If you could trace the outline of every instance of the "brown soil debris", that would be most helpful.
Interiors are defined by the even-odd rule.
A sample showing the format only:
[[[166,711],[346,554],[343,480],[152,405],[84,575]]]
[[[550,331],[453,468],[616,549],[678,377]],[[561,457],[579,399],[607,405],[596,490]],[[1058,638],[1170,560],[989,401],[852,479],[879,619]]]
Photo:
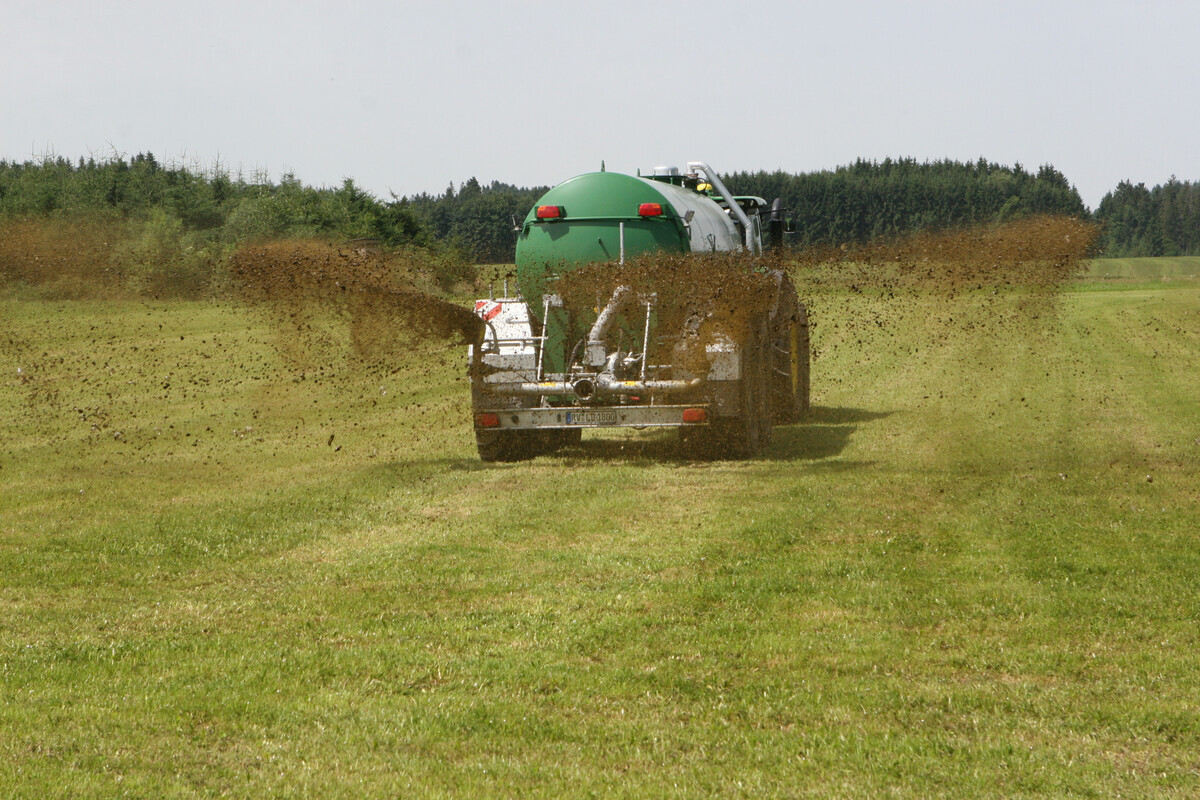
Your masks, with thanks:
[[[1092,253],[1099,228],[1092,223],[1071,217],[1039,216],[1001,225],[985,226],[945,232],[924,232],[890,241],[806,251],[793,260],[801,269],[832,265],[845,266],[843,277],[863,277],[865,285],[848,284],[852,289],[871,288],[881,289],[902,288],[951,293],[989,288],[1054,289],[1076,276]]]
[[[231,257],[230,268],[238,298],[275,316],[281,333],[292,340],[290,344],[304,349],[306,340],[320,336],[320,320],[334,315],[349,322],[352,349],[359,359],[371,362],[384,361],[396,357],[404,337],[474,342],[480,337],[483,324],[472,311],[414,288],[421,277],[420,253],[383,253],[369,245],[353,243],[337,246],[315,240],[292,240],[260,243],[242,247]]]
[[[618,287],[625,286],[643,303],[652,299],[656,321],[655,334],[667,351],[673,351],[669,359],[683,370],[677,377],[704,374],[709,370],[705,347],[722,336],[741,343],[752,326],[772,316],[779,296],[789,294],[790,284],[781,292],[780,273],[772,273],[764,261],[741,253],[690,255],[658,253],[639,256],[624,264],[606,263],[591,264],[570,271],[557,280],[553,287],[569,310],[603,308]],[[585,332],[594,315],[585,314],[575,320],[577,337]],[[632,314],[631,326],[640,329],[639,314]],[[795,312],[794,305],[783,310],[784,317]]]
[[[825,359],[863,365],[890,364],[900,368],[910,360],[936,356],[951,342],[976,342],[981,349],[1002,342],[1052,352],[1063,289],[1086,268],[1098,231],[1097,226],[1075,218],[1043,216],[998,225],[935,233],[922,233],[890,241],[801,252],[791,270],[801,297],[809,303],[814,339],[814,385],[842,383],[843,378],[820,366]],[[930,386],[931,397],[962,392],[964,387],[948,385]],[[972,348],[958,348],[953,352],[970,353]]]
[[[763,270],[758,261],[740,254],[700,255],[652,254],[633,259],[625,264],[602,263],[587,265],[569,272],[557,281],[555,288],[568,308],[585,308],[594,306],[598,297],[608,299],[618,286],[628,286],[640,297],[656,296],[655,307],[662,328],[670,330],[692,313],[698,311],[709,313],[732,332],[744,330],[756,311],[768,310],[775,297],[777,282]]]
[[[123,276],[111,263],[117,231],[110,220],[83,217],[71,219],[13,219],[0,221],[0,284],[17,281],[44,288],[50,297],[69,299],[112,296],[120,293]]]

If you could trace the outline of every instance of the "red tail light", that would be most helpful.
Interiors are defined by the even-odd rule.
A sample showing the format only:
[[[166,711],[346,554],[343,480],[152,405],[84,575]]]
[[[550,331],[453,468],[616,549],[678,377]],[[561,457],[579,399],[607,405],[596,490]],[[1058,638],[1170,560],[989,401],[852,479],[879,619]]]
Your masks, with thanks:
[[[661,216],[663,213],[663,209],[661,203],[643,203],[639,205],[638,212],[640,216],[646,217],[651,216]]]
[[[564,210],[562,206],[549,205],[537,206],[536,215],[536,219],[558,219],[564,217]]]
[[[688,423],[701,423],[706,422],[707,418],[706,409],[702,408],[685,408],[682,413],[683,422]]]
[[[486,412],[476,415],[476,427],[483,428],[494,428],[500,426],[500,420],[498,414],[491,412]]]

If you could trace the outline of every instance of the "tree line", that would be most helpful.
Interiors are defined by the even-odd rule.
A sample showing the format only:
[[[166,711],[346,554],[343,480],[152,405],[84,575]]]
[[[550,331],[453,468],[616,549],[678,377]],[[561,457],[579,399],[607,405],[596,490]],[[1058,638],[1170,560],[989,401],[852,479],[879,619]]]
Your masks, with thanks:
[[[549,187],[523,188],[495,181],[486,187],[473,177],[456,189],[452,182],[443,194],[437,196],[423,193],[407,199],[413,212],[428,225],[434,237],[464,251],[477,263],[508,263],[514,261],[516,230],[538,199]]]
[[[1084,217],[1089,214],[1075,188],[1055,169],[1047,164],[1032,174],[1019,165],[1007,167],[981,159],[976,162],[896,160],[870,161],[861,159],[850,165],[831,170],[800,174],[777,172],[733,173],[724,180],[732,193],[760,196],[770,201],[780,197],[794,222],[793,244],[800,247],[866,242],[877,237],[890,237],[920,230],[933,230],[1006,221],[1036,214],[1055,214]]]
[[[312,236],[373,237],[388,245],[412,244],[427,245],[434,241],[427,227],[402,203],[383,203],[348,179],[338,188],[316,188],[304,185],[293,174],[286,174],[275,184],[260,174],[247,179],[218,167],[206,173],[162,164],[151,154],[138,154],[127,160],[123,156],[102,160],[80,158],[76,164],[62,157],[23,162],[0,161],[0,214],[7,217],[36,215],[99,214],[121,219],[138,219],[157,212],[167,215],[187,232],[211,241],[236,242],[257,238]]]
[[[1200,255],[1200,183],[1180,182],[1173,176],[1166,184],[1147,189],[1143,183],[1133,184],[1125,180],[1102,199],[1095,213],[1095,218],[1104,225],[1104,254],[1113,257],[1169,256]]]
[[[788,242],[797,247],[860,243],[881,236],[893,236],[915,231],[1006,221],[1036,214],[1060,214],[1087,218],[1089,213],[1076,190],[1059,171],[1048,165],[1031,174],[1018,165],[1011,168],[982,160],[969,163],[885,159],[882,163],[863,160],[835,170],[801,174],[774,172],[739,172],[722,176],[731,193],[782,199],[795,228]],[[453,242],[481,262],[511,262],[516,240],[514,220],[518,225],[547,187],[527,189],[497,182],[484,187],[473,177],[456,191],[452,184],[442,195],[421,194],[411,199],[411,207],[429,224],[438,240]]]
[[[339,187],[310,187],[289,173],[274,183],[261,173],[246,177],[217,167],[204,172],[161,163],[149,153],[96,160],[52,157],[22,162],[0,160],[0,218],[100,216],[128,226],[131,237],[151,235],[157,242],[175,238],[181,250],[218,263],[239,243],[254,239],[313,236],[335,239],[370,238],[385,247],[421,247],[440,252],[444,264],[457,259],[479,263],[511,262],[516,242],[515,224],[520,223],[546,187],[521,187],[499,182],[484,185],[473,178],[442,193],[378,199],[346,178]],[[1105,225],[1100,248],[1112,256],[1200,254],[1200,185],[1174,180],[1151,189],[1125,181],[1105,197],[1093,215],[1064,175],[1048,164],[1033,171],[982,160],[974,161],[859,160],[850,165],[812,173],[738,172],[722,176],[733,193],[782,199],[795,226],[789,242],[797,248],[854,243],[917,231],[1006,221],[1036,214],[1059,214],[1095,219]]]
[[[334,240],[366,239],[383,249],[419,248],[434,282],[446,288],[467,277],[471,270],[465,255],[437,240],[428,224],[403,201],[382,202],[347,178],[339,187],[308,187],[290,173],[273,183],[264,174],[234,175],[219,167],[205,172],[161,164],[152,154],[72,161],[59,157],[24,162],[0,161],[0,262],[0,277],[44,276],[47,263],[66,263],[65,249],[75,237],[78,251],[94,261],[94,274],[120,275],[127,285],[156,294],[194,296],[216,289],[227,276],[228,259],[240,244],[255,240],[312,237]],[[95,231],[105,230],[102,247]],[[40,219],[43,223],[39,231],[30,227]]]

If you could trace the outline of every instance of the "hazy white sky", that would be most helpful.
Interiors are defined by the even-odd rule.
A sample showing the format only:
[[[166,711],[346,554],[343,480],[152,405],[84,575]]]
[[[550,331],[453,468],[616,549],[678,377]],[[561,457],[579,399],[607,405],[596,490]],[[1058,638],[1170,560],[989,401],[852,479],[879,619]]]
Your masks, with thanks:
[[[0,15],[7,36],[0,52],[0,159],[153,153],[163,162],[279,175],[289,170],[307,185],[336,185],[349,176],[379,197],[439,191],[472,177],[526,185],[552,184],[601,164],[620,172],[703,159],[719,170],[825,170],[863,158],[906,157],[1055,165],[1075,185],[1091,208],[1122,179],[1148,183],[1200,179],[1200,2],[1094,0],[975,2],[780,2],[510,0],[279,2],[5,0]]]

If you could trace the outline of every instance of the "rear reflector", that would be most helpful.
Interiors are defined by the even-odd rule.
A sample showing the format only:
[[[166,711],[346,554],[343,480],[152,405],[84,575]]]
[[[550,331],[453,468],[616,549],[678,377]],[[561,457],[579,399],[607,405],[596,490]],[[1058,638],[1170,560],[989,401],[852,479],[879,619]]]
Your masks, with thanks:
[[[688,423],[701,423],[706,422],[707,416],[706,409],[700,408],[685,408],[682,413],[683,422]]]
[[[549,205],[537,206],[536,215],[536,219],[556,219],[564,216],[564,210],[562,206]]]
[[[661,203],[641,203],[638,210],[639,215],[644,217],[649,216],[659,216],[663,214],[663,209]]]
[[[498,414],[491,412],[486,412],[476,415],[476,427],[483,428],[492,428],[500,426],[500,420]]]

